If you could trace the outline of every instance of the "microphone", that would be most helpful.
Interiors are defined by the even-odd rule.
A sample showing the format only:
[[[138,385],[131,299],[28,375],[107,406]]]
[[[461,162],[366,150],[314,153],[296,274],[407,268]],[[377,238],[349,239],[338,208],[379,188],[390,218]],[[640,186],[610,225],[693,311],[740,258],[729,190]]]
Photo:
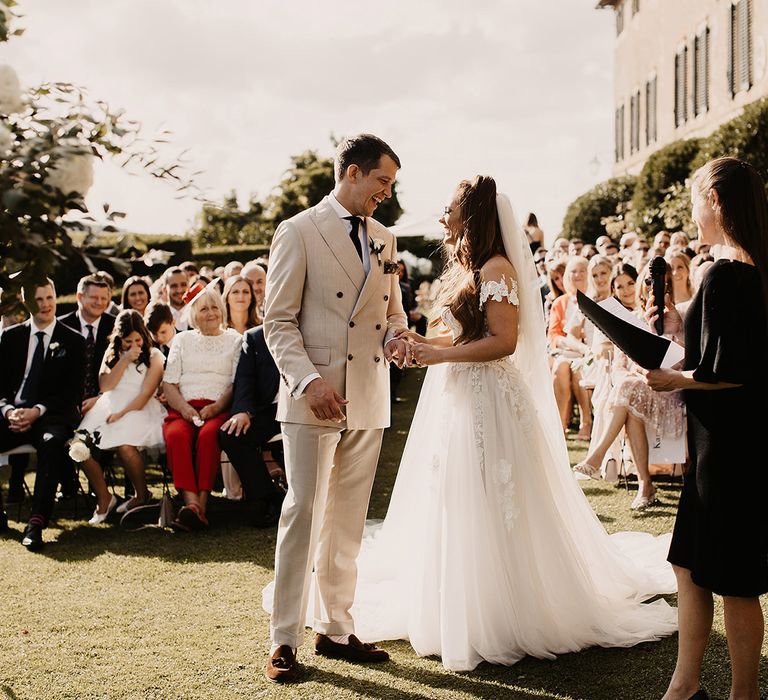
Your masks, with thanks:
[[[652,287],[655,304],[658,308],[658,316],[655,322],[655,329],[658,335],[662,335],[664,327],[664,319],[666,286],[667,264],[663,256],[655,256],[651,262],[649,270],[652,281]]]

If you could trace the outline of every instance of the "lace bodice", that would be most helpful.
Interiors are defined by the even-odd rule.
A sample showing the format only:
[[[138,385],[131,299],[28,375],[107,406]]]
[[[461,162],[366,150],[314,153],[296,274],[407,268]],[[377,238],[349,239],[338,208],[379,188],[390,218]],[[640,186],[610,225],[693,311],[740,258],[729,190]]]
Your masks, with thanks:
[[[479,299],[479,306],[482,310],[488,300],[500,302],[506,299],[509,304],[519,305],[518,286],[516,279],[510,279],[509,286],[505,277],[503,274],[499,281],[494,280],[486,281],[481,284]],[[444,307],[441,313],[441,317],[444,323],[451,333],[454,340],[462,333],[462,326],[454,316],[448,307]]]
[[[215,337],[203,335],[197,330],[186,331],[176,335],[172,341],[165,372],[164,381],[178,385],[184,400],[201,399],[217,400],[233,381],[239,358],[242,341],[242,336],[233,329],[227,329]]]

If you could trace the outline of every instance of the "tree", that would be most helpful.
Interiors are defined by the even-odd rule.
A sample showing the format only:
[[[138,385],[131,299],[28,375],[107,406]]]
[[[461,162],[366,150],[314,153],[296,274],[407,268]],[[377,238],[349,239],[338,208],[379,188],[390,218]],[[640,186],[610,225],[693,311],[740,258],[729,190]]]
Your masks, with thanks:
[[[636,185],[636,176],[623,176],[604,181],[576,199],[568,208],[563,223],[563,235],[568,238],[580,238],[589,243],[594,243],[599,236],[606,233],[604,220],[624,216],[626,203],[631,200]]]
[[[21,288],[41,281],[66,260],[83,259],[92,270],[96,269],[83,251],[73,243],[71,232],[87,230],[95,221],[86,208],[84,198],[93,181],[93,158],[114,158],[124,167],[137,166],[156,177],[174,182],[180,192],[193,186],[183,178],[178,161],[164,162],[158,152],[159,144],[166,142],[167,131],[151,141],[141,140],[139,123],[130,120],[120,111],[114,111],[104,102],[90,100],[84,90],[67,83],[48,83],[23,92],[15,72],[10,66],[0,66],[0,219],[0,312],[16,306]],[[15,0],[0,0],[0,41],[20,33],[9,31]],[[110,222],[124,215],[104,204],[104,213]]]
[[[264,207],[255,195],[251,196],[247,210],[243,211],[239,207],[236,193],[233,189],[220,204],[209,202],[204,203],[201,212],[198,216],[198,222],[195,234],[195,241],[198,247],[205,248],[222,245],[268,244],[271,238],[271,226],[264,220]]]

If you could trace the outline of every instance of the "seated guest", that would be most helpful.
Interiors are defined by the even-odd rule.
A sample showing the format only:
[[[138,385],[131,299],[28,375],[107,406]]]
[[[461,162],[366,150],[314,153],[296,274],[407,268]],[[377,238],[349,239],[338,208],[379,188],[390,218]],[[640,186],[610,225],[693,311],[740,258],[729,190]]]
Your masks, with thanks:
[[[212,282],[191,300],[189,317],[193,330],[177,335],[171,346],[164,377],[163,390],[169,406],[169,413],[163,426],[168,462],[176,488],[182,496],[185,504],[179,513],[174,527],[186,531],[207,526],[206,507],[209,494],[215,483],[220,461],[219,428],[229,417],[227,411],[232,400],[233,383],[243,337],[235,330],[226,328],[226,310],[220,294]]]
[[[246,500],[251,510],[251,523],[257,527],[268,527],[277,523],[284,494],[274,486],[262,454],[262,448],[267,441],[280,432],[280,426],[275,418],[277,405],[276,400],[279,383],[279,373],[264,341],[263,326],[246,331],[234,383],[234,395],[230,418],[222,425],[219,438],[222,447],[229,457],[240,478]]]
[[[136,310],[143,316],[146,308],[150,301],[150,288],[146,278],[138,276],[133,276],[127,279],[123,287],[121,305],[123,310],[132,309]]]
[[[694,293],[690,272],[691,268],[691,258],[681,249],[673,249],[669,248],[665,257],[667,262],[670,266],[671,270],[673,289],[673,295],[677,309],[683,316],[690,303]]]
[[[103,393],[79,426],[92,434],[97,430],[100,434],[99,448],[109,450],[116,449],[119,459],[132,483],[134,496],[117,508],[119,514],[149,502],[150,496],[146,483],[145,468],[139,449],[157,447],[163,445],[162,424],[167,413],[155,396],[162,379],[164,358],[162,352],[153,346],[141,315],[136,310],[125,310],[119,314],[100,370],[100,387]],[[115,497],[111,496],[102,475],[98,483],[90,482],[97,495],[97,507],[90,523],[97,524],[105,521],[117,504]],[[98,471],[98,463],[93,460],[92,470]]]
[[[37,451],[37,470],[29,521],[21,543],[32,551],[43,547],[43,532],[52,514],[58,484],[71,473],[72,467],[68,455],[67,444],[80,420],[80,406],[83,387],[85,359],[85,342],[80,334],[56,320],[56,294],[53,281],[47,281],[30,288],[29,292],[37,308],[29,321],[6,329],[0,337],[0,404],[0,451],[6,451],[24,444],[32,444]]]
[[[166,359],[170,351],[170,345],[176,333],[173,315],[171,308],[168,304],[158,301],[154,301],[150,303],[145,311],[144,318],[146,326],[152,338],[153,346],[161,351]]]
[[[230,261],[225,267],[222,277],[224,281],[236,275],[240,274],[244,266],[242,262],[238,261]]]
[[[260,324],[260,320],[258,316],[256,298],[250,280],[241,275],[235,275],[226,279],[223,295],[227,313],[228,327],[235,329],[242,335],[249,329],[254,328]]]
[[[103,356],[107,349],[109,339],[114,327],[114,317],[106,313],[111,301],[111,289],[107,280],[101,272],[83,277],[78,283],[77,292],[78,310],[61,316],[58,321],[82,334],[86,342],[85,369],[85,380],[82,393],[83,401],[81,408],[83,414],[87,413],[97,400],[99,392],[99,370]]]
[[[266,282],[266,270],[263,265],[255,261],[249,261],[243,268],[240,274],[244,277],[250,280],[256,300],[257,312],[259,319],[263,319],[264,315],[264,306]]]
[[[179,268],[183,270],[187,276],[188,282],[188,286],[192,286],[196,281],[201,272],[198,267],[194,262],[190,261],[185,261],[179,265]]]
[[[184,297],[189,288],[187,275],[180,267],[173,267],[167,269],[163,276],[164,299],[171,307],[174,319],[175,328],[180,331],[187,330],[188,326],[188,320],[186,312],[185,314],[186,305]]]

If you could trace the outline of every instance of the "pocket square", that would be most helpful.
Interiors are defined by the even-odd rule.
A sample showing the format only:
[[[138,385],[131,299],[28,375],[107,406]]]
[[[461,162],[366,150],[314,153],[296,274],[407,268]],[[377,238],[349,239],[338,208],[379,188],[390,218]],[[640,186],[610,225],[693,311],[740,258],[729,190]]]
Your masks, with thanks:
[[[384,274],[399,274],[399,267],[397,261],[393,260],[385,260],[384,263]]]

